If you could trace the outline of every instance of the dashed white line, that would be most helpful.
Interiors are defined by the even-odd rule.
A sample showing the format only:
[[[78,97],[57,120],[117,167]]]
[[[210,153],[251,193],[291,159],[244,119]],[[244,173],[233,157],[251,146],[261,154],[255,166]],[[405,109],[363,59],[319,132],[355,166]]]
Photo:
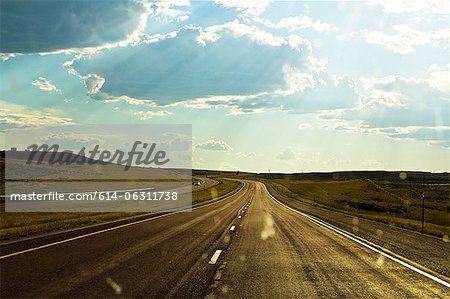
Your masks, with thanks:
[[[233,226],[235,225],[231,226],[230,231],[234,231],[235,230],[235,226]]]
[[[217,261],[222,251],[223,250],[216,250],[212,257],[211,258],[209,262],[209,264],[216,264]]]

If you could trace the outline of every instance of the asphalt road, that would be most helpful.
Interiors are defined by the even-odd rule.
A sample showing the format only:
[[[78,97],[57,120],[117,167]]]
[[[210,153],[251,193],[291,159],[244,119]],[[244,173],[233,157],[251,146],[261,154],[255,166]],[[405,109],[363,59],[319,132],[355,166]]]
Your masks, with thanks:
[[[0,294],[2,298],[13,297],[168,297],[297,298],[336,298],[353,297],[376,298],[448,298],[450,289],[365,247],[286,208],[269,196],[262,183],[247,182],[240,191],[227,199],[197,208],[189,213],[177,213],[121,228],[1,259]]]

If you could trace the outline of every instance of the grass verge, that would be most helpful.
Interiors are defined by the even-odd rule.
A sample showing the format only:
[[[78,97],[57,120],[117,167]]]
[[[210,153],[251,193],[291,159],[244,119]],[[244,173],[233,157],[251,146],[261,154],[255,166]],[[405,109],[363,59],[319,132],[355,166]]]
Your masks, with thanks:
[[[441,237],[450,235],[449,185],[430,185],[376,181],[372,181],[363,179],[343,181],[323,181],[289,180],[278,179],[269,181],[278,192],[294,199],[310,204],[344,212],[352,215],[374,220],[409,229],[421,231],[422,203],[422,197],[425,197],[425,214],[424,232]]]
[[[49,213],[10,213],[0,212],[0,241],[6,241],[18,239],[35,235],[75,228],[116,220],[137,215],[142,213],[76,213],[78,212],[64,213],[55,212]],[[218,178],[219,184],[197,192],[193,192],[192,197],[193,204],[205,202],[226,194],[232,191],[238,187],[240,183],[233,181],[225,180]]]

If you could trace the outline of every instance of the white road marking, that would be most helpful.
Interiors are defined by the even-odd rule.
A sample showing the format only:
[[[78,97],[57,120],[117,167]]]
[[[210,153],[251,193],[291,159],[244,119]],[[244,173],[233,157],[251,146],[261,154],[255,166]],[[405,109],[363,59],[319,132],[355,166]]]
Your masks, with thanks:
[[[450,284],[442,279],[424,271],[402,260],[390,255],[389,254],[374,247],[354,237],[342,230],[326,222],[315,217],[299,211],[292,208],[281,202],[270,194],[267,189],[266,185],[264,184],[265,189],[268,194],[272,198],[278,203],[288,209],[298,214],[303,216],[312,222],[322,226],[331,230],[359,244],[387,258],[409,269],[430,279],[450,289]]]
[[[211,258],[209,262],[209,264],[216,264],[217,261],[222,251],[223,250],[216,250],[212,257]]]
[[[235,230],[235,226],[233,226],[235,225],[231,226],[230,231],[234,231]]]

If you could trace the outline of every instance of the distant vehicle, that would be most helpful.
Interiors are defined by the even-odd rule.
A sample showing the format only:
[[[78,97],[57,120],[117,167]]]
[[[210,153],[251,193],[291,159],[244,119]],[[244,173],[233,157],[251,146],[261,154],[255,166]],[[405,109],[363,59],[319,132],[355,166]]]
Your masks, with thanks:
[[[201,185],[201,181],[196,181],[194,184],[194,186],[200,186]]]

